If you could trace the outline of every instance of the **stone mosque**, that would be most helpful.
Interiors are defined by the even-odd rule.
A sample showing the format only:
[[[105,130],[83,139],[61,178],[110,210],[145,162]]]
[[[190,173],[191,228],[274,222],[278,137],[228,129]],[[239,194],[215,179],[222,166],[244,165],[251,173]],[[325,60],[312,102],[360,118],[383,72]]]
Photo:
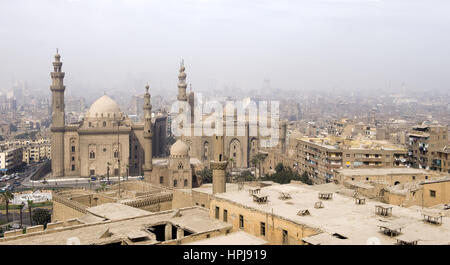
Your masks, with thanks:
[[[248,136],[248,123],[246,123],[246,136],[182,136],[171,146],[169,157],[163,157],[166,144],[167,132],[167,114],[161,114],[152,116],[150,100],[149,85],[147,84],[144,99],[144,121],[140,123],[134,123],[120,109],[119,105],[109,96],[104,95],[95,101],[86,113],[81,123],[65,125],[64,93],[65,89],[63,81],[65,74],[62,70],[61,57],[57,51],[51,74],[52,82],[50,89],[52,93],[51,158],[52,178],[75,176],[83,177],[100,176],[144,176],[144,180],[153,184],[175,188],[189,188],[196,187],[199,183],[195,174],[198,168],[211,166],[214,172],[217,164],[212,162],[232,161],[231,166],[235,168],[249,168],[251,157],[258,152],[259,138]],[[186,75],[183,61],[179,69],[178,100],[187,102],[192,108],[194,104],[194,95],[192,91],[186,93]],[[219,166],[224,170],[228,163]]]

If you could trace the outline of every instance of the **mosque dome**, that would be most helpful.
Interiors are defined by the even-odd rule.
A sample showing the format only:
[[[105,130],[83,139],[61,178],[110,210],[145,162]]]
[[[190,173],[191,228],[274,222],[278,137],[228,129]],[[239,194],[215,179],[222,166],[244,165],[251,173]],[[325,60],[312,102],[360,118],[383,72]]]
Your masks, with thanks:
[[[178,139],[171,147],[170,151],[170,155],[173,156],[184,156],[188,155],[189,150],[189,146],[184,142],[182,140]]]
[[[103,95],[103,96],[96,100],[91,106],[88,112],[88,116],[93,118],[96,117],[105,117],[110,115],[114,117],[115,116],[116,117],[120,116],[121,111],[117,103],[107,95]]]

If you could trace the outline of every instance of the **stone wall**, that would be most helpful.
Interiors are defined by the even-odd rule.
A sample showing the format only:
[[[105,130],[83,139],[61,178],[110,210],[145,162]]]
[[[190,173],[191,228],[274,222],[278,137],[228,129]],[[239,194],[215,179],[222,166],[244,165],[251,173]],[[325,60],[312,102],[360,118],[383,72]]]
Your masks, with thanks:
[[[216,198],[211,199],[210,212],[210,217],[215,219],[215,206],[219,207],[219,220],[224,220],[224,210],[227,210],[227,222],[233,226],[233,231],[238,231],[242,230],[257,237],[261,238],[269,242],[269,244],[279,245],[283,244],[283,230],[288,232],[288,240],[287,244],[292,245],[306,244],[302,240],[302,238],[321,233],[322,231],[318,229],[309,227],[305,225],[295,223],[280,216],[268,214],[224,200]],[[261,235],[261,222],[265,223],[265,236]],[[244,227],[240,228],[239,216],[242,215],[244,220]]]

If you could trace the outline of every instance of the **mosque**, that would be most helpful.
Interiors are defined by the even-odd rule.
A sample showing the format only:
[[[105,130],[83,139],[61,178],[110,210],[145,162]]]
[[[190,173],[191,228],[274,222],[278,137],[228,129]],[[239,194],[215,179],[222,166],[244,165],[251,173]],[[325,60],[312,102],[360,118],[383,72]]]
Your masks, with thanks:
[[[51,74],[52,82],[50,89],[52,93],[51,158],[52,177],[64,177],[119,176],[144,176],[145,180],[153,184],[176,188],[192,188],[199,184],[195,173],[199,167],[210,166],[215,154],[214,149],[217,144],[213,136],[181,136],[171,147],[169,156],[163,158],[167,135],[167,122],[168,118],[166,114],[152,115],[150,100],[149,85],[146,86],[146,92],[144,96],[144,122],[136,123],[132,122],[120,109],[117,103],[108,96],[104,95],[95,101],[86,113],[81,123],[65,125],[64,93],[65,89],[63,81],[65,73],[61,71],[62,66],[61,57],[57,51]],[[232,160],[231,167],[246,168],[250,166],[251,157],[258,152],[259,138],[248,136],[248,124],[246,124],[246,136],[224,136],[219,144],[224,160]],[[192,108],[194,103],[194,95],[192,91],[186,93],[186,76],[184,62],[179,69],[178,101],[186,101]]]

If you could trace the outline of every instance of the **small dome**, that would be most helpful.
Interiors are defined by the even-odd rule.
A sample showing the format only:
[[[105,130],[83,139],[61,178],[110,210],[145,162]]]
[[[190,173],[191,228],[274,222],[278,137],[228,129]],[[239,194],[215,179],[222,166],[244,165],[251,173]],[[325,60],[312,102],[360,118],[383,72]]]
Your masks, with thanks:
[[[92,117],[99,117],[102,115],[100,114],[107,115],[108,113],[112,114],[116,114],[118,117],[121,111],[117,103],[107,95],[104,95],[95,101],[91,106],[89,110],[89,116]]]
[[[188,155],[189,147],[186,143],[179,139],[171,146],[170,153],[170,155],[178,155],[183,156]]]

